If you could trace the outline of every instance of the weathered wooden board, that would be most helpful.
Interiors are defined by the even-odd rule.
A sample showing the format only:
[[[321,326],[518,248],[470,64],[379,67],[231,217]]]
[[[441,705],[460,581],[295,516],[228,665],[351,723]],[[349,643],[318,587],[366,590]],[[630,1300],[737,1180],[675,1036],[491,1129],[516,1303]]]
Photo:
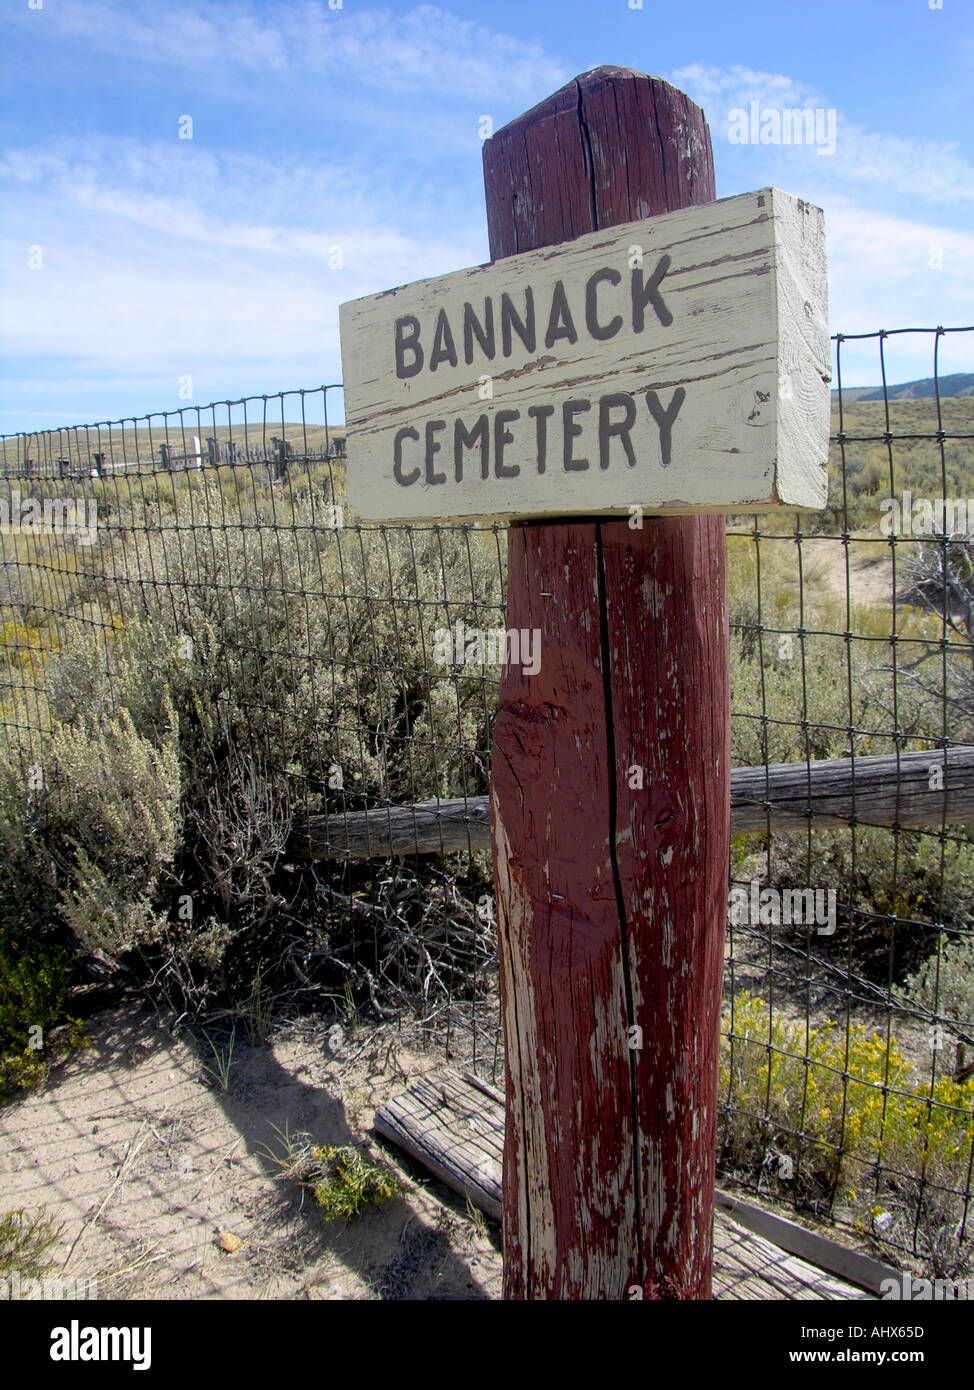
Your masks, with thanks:
[[[346,413],[349,503],[363,519],[380,521],[482,517],[621,515],[638,506],[648,513],[823,508],[827,499],[830,361],[823,216],[819,208],[776,189],[767,189],[589,233],[554,248],[542,248],[343,304],[340,319]]]
[[[809,823],[814,827],[855,823],[874,826],[929,826],[937,829],[941,823],[958,824],[974,820],[974,747],[960,746],[948,749],[819,761],[739,769],[732,776],[732,825],[735,833],[766,830],[769,822],[776,830]]]
[[[877,1296],[881,1295],[884,1281],[901,1278],[900,1272],[870,1257],[845,1247],[830,1239],[719,1190],[715,1194],[715,1206],[751,1232],[796,1256]]]
[[[731,778],[731,833],[763,833],[769,828],[780,831],[811,823],[813,827],[856,824],[875,826],[934,826],[974,822],[974,747],[960,746],[951,749],[878,756],[732,769]],[[490,848],[488,797],[472,796],[338,815],[309,817],[294,836],[293,852],[317,858],[369,859],[388,855],[442,853]]]
[[[375,1114],[375,1132],[402,1149],[459,1195],[467,1197],[493,1220],[500,1220],[502,1208],[502,1161],[505,1122],[504,1101],[499,1091],[476,1078],[444,1070],[425,1076],[382,1105]],[[859,1274],[858,1261],[872,1272],[894,1273],[880,1265],[746,1204],[718,1194],[718,1204],[735,1207],[735,1216],[752,1227],[761,1220],[767,1238],[736,1223],[721,1211],[715,1219],[713,1288],[716,1298],[743,1299],[792,1299],[857,1300],[869,1295],[773,1243],[777,1227],[788,1227],[787,1238],[794,1245],[797,1233],[809,1240],[809,1247],[834,1265],[844,1261]]]
[[[714,1298],[723,1299],[859,1301],[871,1299],[869,1294],[787,1252],[750,1230],[740,1226],[722,1212],[717,1211],[714,1223]]]
[[[377,1133],[404,1150],[460,1196],[468,1196],[475,1205],[499,1222],[502,1214],[501,1179],[505,1123],[503,1098],[489,1096],[469,1081],[447,1070],[417,1080],[405,1091],[386,1102],[376,1111],[374,1125]]]

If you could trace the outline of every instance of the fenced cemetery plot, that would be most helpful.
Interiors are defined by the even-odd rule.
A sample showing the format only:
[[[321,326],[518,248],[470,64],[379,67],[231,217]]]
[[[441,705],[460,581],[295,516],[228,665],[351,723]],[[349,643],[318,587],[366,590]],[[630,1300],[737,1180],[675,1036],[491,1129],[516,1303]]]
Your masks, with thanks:
[[[769,1196],[889,1263],[961,1279],[972,1267],[974,925],[974,554],[969,534],[889,526],[889,499],[966,497],[972,475],[970,398],[940,392],[935,349],[948,329],[929,330],[935,391],[923,399],[847,400],[841,388],[843,336],[833,337],[837,389],[830,398],[816,213],[775,190],[714,204],[705,121],[666,85],[613,70],[592,74],[497,135],[485,150],[492,265],[345,309],[352,365],[345,423],[335,427],[334,387],[4,440],[0,583],[3,723],[4,960],[44,951],[45,969],[159,990],[182,1016],[253,1005],[254,996],[416,1025],[479,1085],[503,1084],[507,1108],[503,1206],[508,1297],[707,1297],[713,1288],[713,1182]],[[579,101],[608,161],[618,94],[697,151],[674,180],[595,178],[579,129]],[[785,311],[800,287],[802,313],[756,342],[746,307],[700,298],[700,242],[712,243],[715,279],[734,261]],[[675,357],[665,333],[728,304],[722,407],[705,407],[686,366],[700,342],[685,335]],[[560,213],[527,197],[525,153],[558,132]],[[27,1080],[32,1059],[9,1041],[4,1084]],[[481,1090],[483,1135],[498,1144],[497,1099]],[[642,281],[627,263],[636,225],[644,227]],[[725,413],[728,468],[713,484]],[[600,387],[616,350],[631,364]],[[386,353],[355,352],[375,332]],[[95,517],[90,542],[70,519]],[[862,1288],[845,1263],[830,1275]],[[882,371],[887,332],[873,334]]]

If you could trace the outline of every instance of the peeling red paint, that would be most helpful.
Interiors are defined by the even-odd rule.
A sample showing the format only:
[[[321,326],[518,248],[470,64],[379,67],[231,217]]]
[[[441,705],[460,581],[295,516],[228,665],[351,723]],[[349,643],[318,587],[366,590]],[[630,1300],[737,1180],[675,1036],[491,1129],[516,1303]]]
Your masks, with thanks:
[[[729,688],[724,521],[719,516],[646,518],[640,531],[624,521],[510,526],[508,627],[541,629],[541,669],[535,677],[505,671],[495,732],[491,803],[507,1054],[507,1127],[504,1172],[505,1298],[708,1298],[710,1290],[718,1033],[729,835]],[[495,259],[644,216],[714,199],[711,142],[702,111],[664,82],[622,69],[598,69],[576,80],[484,144],[490,252]],[[630,788],[626,770],[635,763],[646,769],[642,790]],[[632,1027],[642,1029],[642,1048],[629,1047]]]

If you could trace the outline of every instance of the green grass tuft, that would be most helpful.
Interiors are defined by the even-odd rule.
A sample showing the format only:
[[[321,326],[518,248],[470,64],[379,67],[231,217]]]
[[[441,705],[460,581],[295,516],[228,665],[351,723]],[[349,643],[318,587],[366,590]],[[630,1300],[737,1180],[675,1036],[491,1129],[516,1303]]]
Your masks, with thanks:
[[[22,1208],[8,1211],[0,1215],[0,1276],[5,1278],[15,1270],[19,1272],[22,1279],[40,1278],[54,1263],[47,1252],[59,1240],[64,1226],[48,1217],[44,1206],[40,1206],[31,1213]]]
[[[354,1221],[368,1207],[381,1206],[405,1190],[400,1180],[387,1168],[366,1158],[352,1146],[314,1145],[306,1132],[293,1136],[278,1131],[285,1147],[282,1156],[269,1155],[281,1170],[280,1177],[296,1182],[305,1190],[310,1191],[325,1220]]]

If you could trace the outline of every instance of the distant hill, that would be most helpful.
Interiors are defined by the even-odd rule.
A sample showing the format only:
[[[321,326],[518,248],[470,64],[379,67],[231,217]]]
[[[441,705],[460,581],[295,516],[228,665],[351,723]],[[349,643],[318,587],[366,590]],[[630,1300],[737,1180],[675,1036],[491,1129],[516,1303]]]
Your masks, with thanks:
[[[886,395],[889,400],[932,398],[936,396],[935,379],[928,378],[886,387]],[[939,377],[939,391],[941,398],[974,396],[974,373],[956,373]],[[880,401],[884,399],[883,387],[860,387],[856,388],[843,388],[842,395],[844,401]],[[832,390],[833,401],[838,399],[838,391]]]

